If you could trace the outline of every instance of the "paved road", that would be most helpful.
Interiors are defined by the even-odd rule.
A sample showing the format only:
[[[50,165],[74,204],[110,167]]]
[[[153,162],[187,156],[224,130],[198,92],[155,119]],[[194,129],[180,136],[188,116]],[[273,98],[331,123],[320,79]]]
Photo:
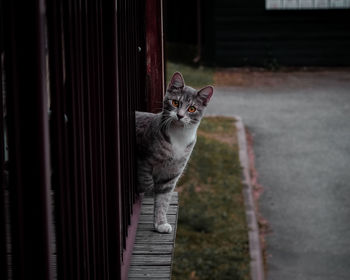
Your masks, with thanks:
[[[260,200],[260,209],[264,217],[269,221],[272,233],[267,236],[268,250],[268,280],[317,280],[350,279],[350,70],[347,72],[319,72],[267,74],[252,75],[252,82],[244,81],[245,85],[227,88],[217,88],[208,110],[208,114],[240,115],[254,137],[254,146],[259,183],[265,188]]]

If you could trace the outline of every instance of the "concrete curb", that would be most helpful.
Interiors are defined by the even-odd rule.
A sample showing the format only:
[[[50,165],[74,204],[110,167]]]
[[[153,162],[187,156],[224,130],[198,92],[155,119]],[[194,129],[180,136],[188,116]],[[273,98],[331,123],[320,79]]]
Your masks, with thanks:
[[[249,247],[251,262],[250,260],[251,278],[253,280],[264,280],[264,271],[262,253],[260,244],[258,222],[257,223],[256,210],[255,203],[253,197],[253,188],[252,188],[249,170],[249,160],[247,148],[246,135],[244,126],[241,118],[237,116],[233,117],[237,120],[236,124],[238,140],[239,152],[239,157],[243,171],[243,192],[248,230],[249,243]]]

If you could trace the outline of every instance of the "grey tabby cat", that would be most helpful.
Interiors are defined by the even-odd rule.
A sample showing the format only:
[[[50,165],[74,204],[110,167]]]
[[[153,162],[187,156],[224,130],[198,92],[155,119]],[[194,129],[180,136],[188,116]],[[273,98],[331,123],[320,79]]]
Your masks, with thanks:
[[[156,231],[163,233],[168,233],[172,232],[172,227],[167,221],[166,215],[173,190],[188,161],[196,141],[196,132],[204,113],[206,107],[213,93],[213,86],[208,86],[198,91],[190,87],[185,85],[182,75],[177,71],[173,76],[164,96],[162,112],[157,114],[142,112],[136,112],[136,133],[138,157],[137,162],[138,166],[137,175],[138,187],[140,192],[154,193],[154,226]]]

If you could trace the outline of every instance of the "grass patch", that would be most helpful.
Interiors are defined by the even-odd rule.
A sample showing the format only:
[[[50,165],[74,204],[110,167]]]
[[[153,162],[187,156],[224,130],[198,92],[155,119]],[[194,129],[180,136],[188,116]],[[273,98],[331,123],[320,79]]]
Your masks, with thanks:
[[[231,118],[215,117],[209,117],[203,119],[199,129],[197,143],[187,168],[178,185],[180,201],[179,215],[172,280],[192,279],[199,280],[214,279],[223,280],[228,279],[232,280],[236,279],[245,280],[250,279],[249,267],[249,252],[248,237],[242,192],[241,175],[241,169],[238,156],[238,149],[236,141],[235,120]]]
[[[201,88],[208,85],[213,85],[213,81],[214,71],[212,68],[202,67],[204,66],[195,67],[182,63],[176,63],[171,61],[167,61],[167,84],[169,84],[171,78],[174,72],[179,71],[177,72],[181,72],[185,80],[186,85],[188,85],[195,88]]]

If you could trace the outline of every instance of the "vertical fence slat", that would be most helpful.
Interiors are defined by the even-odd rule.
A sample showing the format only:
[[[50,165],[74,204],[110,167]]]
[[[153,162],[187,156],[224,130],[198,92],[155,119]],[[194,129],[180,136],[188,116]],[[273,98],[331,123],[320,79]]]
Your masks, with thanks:
[[[138,93],[135,97],[136,101],[135,103],[136,107],[136,110],[141,111],[146,111],[150,106],[147,105],[148,101],[146,89],[146,56],[145,58],[146,50],[146,44],[145,40],[146,36],[145,27],[145,1],[136,1],[136,19],[138,19],[136,23],[137,25],[136,27],[138,36],[137,39],[137,49],[138,53],[137,60],[137,67],[136,72],[138,77],[144,77],[139,80],[138,87]]]
[[[103,79],[104,75],[103,46],[103,15],[102,11],[103,7],[102,2],[104,1],[99,0],[96,4],[96,14],[98,19],[97,30],[98,43],[97,47],[98,51],[98,63],[99,67],[97,84],[98,84],[99,93],[97,97],[99,106],[98,109],[99,120],[98,127],[98,147],[100,148],[99,153],[99,161],[100,163],[98,167],[100,176],[96,186],[100,186],[101,193],[100,202],[101,211],[100,215],[101,223],[101,242],[100,247],[102,251],[102,266],[104,279],[109,279],[109,273],[110,267],[108,261],[108,247],[107,224],[107,205],[106,182],[106,155],[105,142],[106,132],[105,128],[104,103],[105,92],[104,89],[104,83]]]
[[[160,112],[162,107],[162,97],[164,93],[164,53],[163,46],[164,48],[163,35],[163,11],[162,0],[146,0],[146,39],[147,83],[148,106],[148,110],[154,112]]]
[[[6,57],[5,64],[7,83],[8,134],[9,138],[10,194],[10,201],[13,271],[13,279],[52,279],[50,264],[50,238],[49,229],[51,212],[50,208],[49,161],[49,139],[45,60],[44,13],[42,1],[14,1],[5,1],[5,23],[5,51]]]
[[[94,65],[94,48],[95,38],[90,26],[94,24],[94,19],[91,14],[90,1],[88,0],[82,0],[82,10],[79,14],[81,20],[80,24],[82,59],[82,66],[81,70],[82,74],[82,90],[81,95],[82,101],[82,105],[84,132],[82,136],[86,144],[85,149],[81,152],[85,154],[86,170],[86,207],[83,214],[86,225],[86,230],[88,237],[85,244],[88,257],[89,264],[86,268],[89,279],[96,279],[96,275],[98,268],[96,262],[97,255],[96,236],[98,229],[96,219],[96,213],[98,210],[95,204],[94,181],[96,177],[96,171],[94,167],[96,162],[95,156],[94,129],[94,121],[95,121],[93,100],[95,92],[95,76],[91,74],[92,68],[95,72]]]
[[[122,251],[122,233],[121,198],[121,178],[120,151],[121,150],[120,143],[121,134],[120,123],[120,116],[117,111],[120,105],[120,101],[118,97],[120,82],[118,79],[118,66],[117,53],[119,53],[117,37],[117,1],[102,1],[103,15],[103,49],[105,104],[104,113],[106,121],[106,132],[109,134],[105,136],[106,159],[106,178],[107,210],[107,219],[108,253],[109,275],[110,279],[121,279]]]
[[[57,262],[57,279],[78,279],[76,271],[77,267],[75,252],[75,248],[76,244],[72,230],[74,223],[72,216],[73,212],[72,202],[73,196],[73,190],[70,179],[71,162],[69,158],[68,141],[68,125],[71,121],[68,117],[67,112],[65,78],[67,74],[65,67],[67,66],[65,62],[64,41],[65,36],[63,27],[64,15],[63,3],[59,0],[47,1],[48,40],[49,51],[51,106],[51,118],[50,122],[52,170],[52,186],[55,196],[55,206]]]
[[[4,141],[5,134],[4,127],[4,110],[3,112],[4,105],[3,103],[5,94],[4,83],[5,74],[4,69],[4,40],[3,36],[4,32],[3,22],[4,18],[4,12],[3,1],[0,1],[0,279],[8,279],[9,265],[8,259],[7,244],[7,240],[6,223],[8,222],[5,217],[6,213],[6,209],[5,192],[7,192],[7,183],[4,179],[5,173]]]
[[[125,133],[125,123],[126,121],[124,111],[124,107],[126,104],[125,100],[125,96],[127,93],[126,82],[125,55],[125,51],[126,45],[122,42],[126,42],[125,32],[126,20],[124,15],[126,2],[125,0],[120,0],[122,1],[118,1],[117,14],[117,18],[118,22],[117,24],[118,32],[117,30],[118,40],[118,97],[119,122],[120,131]],[[121,175],[120,179],[121,197],[121,215],[126,218],[126,195],[125,190],[123,187],[125,184],[125,179]],[[125,174],[125,164],[122,164],[120,159],[125,157],[125,141],[120,136],[120,151],[119,149],[120,156],[118,164],[121,169],[121,174]],[[127,219],[121,219],[122,240],[121,238],[123,249],[124,249],[126,244],[125,239],[126,234],[127,236]]]
[[[99,164],[97,157],[98,148],[96,138],[96,128],[98,120],[98,117],[96,113],[96,108],[99,104],[96,104],[96,97],[98,94],[98,90],[96,86],[96,81],[99,70],[96,61],[97,52],[96,47],[97,40],[96,31],[96,21],[94,4],[91,0],[87,0],[87,9],[86,36],[86,45],[89,45],[89,54],[88,52],[89,60],[86,56],[87,64],[89,67],[87,77],[90,82],[89,119],[90,133],[90,141],[91,171],[90,170],[92,176],[90,193],[91,197],[91,202],[90,209],[93,209],[91,216],[93,238],[92,243],[90,248],[93,249],[92,256],[92,262],[94,269],[94,280],[100,273],[100,263],[101,257],[99,254],[99,237],[100,233],[99,216],[99,207],[98,202],[100,194],[98,189],[96,189],[96,182],[98,175],[97,169]]]
[[[74,249],[74,271],[75,279],[88,279],[86,267],[89,265],[88,259],[88,255],[86,251],[87,235],[86,225],[84,217],[84,211],[86,203],[86,183],[84,170],[85,158],[83,153],[84,149],[83,133],[84,129],[82,117],[81,82],[81,44],[79,38],[81,35],[79,21],[79,13],[81,10],[80,1],[69,1],[67,0],[63,2],[64,24],[64,36],[65,66],[66,79],[65,84],[67,95],[68,136],[69,154],[69,159],[72,165],[70,173],[71,195],[71,211],[72,222],[70,230],[72,234],[72,238]]]

